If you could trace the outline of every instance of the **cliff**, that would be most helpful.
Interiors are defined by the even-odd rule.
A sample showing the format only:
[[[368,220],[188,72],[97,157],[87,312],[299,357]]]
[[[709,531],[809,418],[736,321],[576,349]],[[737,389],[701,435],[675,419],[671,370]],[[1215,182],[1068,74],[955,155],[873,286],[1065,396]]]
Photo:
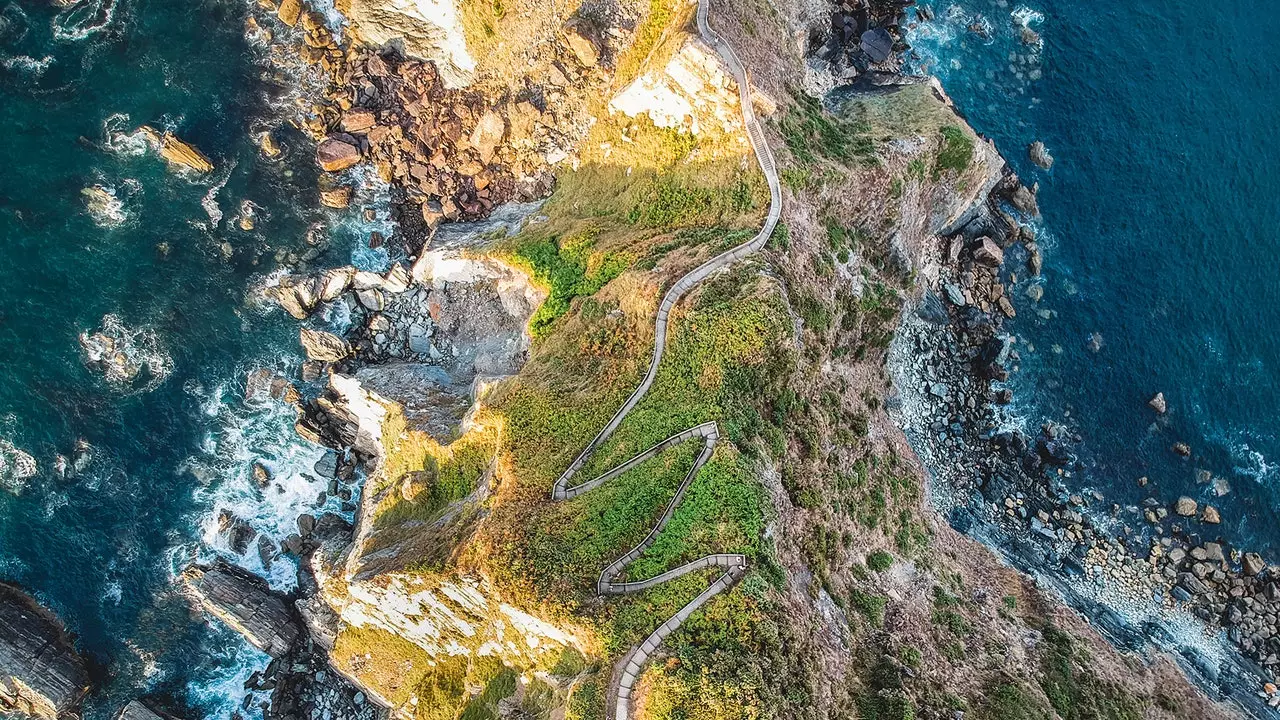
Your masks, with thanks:
[[[0,582],[0,711],[7,713],[13,712],[44,720],[55,720],[74,714],[91,687],[86,664],[73,647],[72,639],[58,618],[16,587]]]

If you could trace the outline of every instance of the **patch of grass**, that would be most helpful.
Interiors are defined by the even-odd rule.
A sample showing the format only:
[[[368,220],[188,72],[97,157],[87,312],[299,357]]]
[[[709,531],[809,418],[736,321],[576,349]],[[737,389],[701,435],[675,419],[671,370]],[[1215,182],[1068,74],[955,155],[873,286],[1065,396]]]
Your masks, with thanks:
[[[356,676],[396,706],[408,708],[414,720],[454,720],[462,708],[467,670],[467,658],[463,656],[430,657],[422,648],[398,636],[378,629],[347,626],[337,637],[332,657],[337,667]],[[409,702],[414,696],[419,700],[416,705]]]
[[[1052,720],[1053,716],[1043,702],[1019,685],[1009,682],[1003,682],[984,693],[976,712],[978,720]]]
[[[517,240],[506,254],[513,263],[529,272],[534,281],[548,290],[548,296],[529,322],[530,334],[535,338],[544,336],[555,321],[568,312],[571,303],[575,298],[591,295],[626,270],[634,259],[627,253],[602,252],[595,249],[596,233],[584,232],[571,235],[527,238]]]
[[[886,570],[891,567],[894,561],[894,557],[889,553],[885,551],[875,551],[868,556],[867,560],[867,564],[870,569],[878,572]]]
[[[864,592],[857,589],[852,589],[849,594],[850,598],[850,604],[866,617],[871,626],[879,628],[883,626],[885,611],[889,599],[882,595]]]
[[[1050,624],[1044,631],[1044,652],[1041,658],[1042,679],[1040,684],[1054,709],[1065,720],[1138,720],[1145,715],[1138,701],[1122,687],[1100,678],[1092,671],[1088,654],[1082,649],[1078,649],[1070,636]]]
[[[517,677],[515,672],[509,668],[504,668],[488,681],[483,690],[469,701],[463,710],[458,720],[496,720],[500,717],[498,703],[514,694],[517,688]]]
[[[625,86],[638,76],[641,68],[657,46],[664,33],[677,17],[670,0],[649,0],[648,11],[644,19],[637,28],[632,43],[617,61],[615,71],[615,85],[619,87]]]
[[[952,125],[941,127],[942,142],[935,161],[933,176],[936,181],[944,171],[953,171],[957,173],[963,173],[969,166],[972,160],[974,151],[974,141],[962,128]]]
[[[779,120],[779,130],[793,157],[802,165],[816,164],[820,159],[845,164],[874,161],[875,148],[867,133],[869,128],[865,123],[847,119],[828,112],[819,101],[802,92],[794,92],[793,97],[794,101]]]
[[[606,692],[604,685],[608,678],[593,677],[581,683],[574,688],[567,705],[566,720],[604,720],[606,716],[605,712]]]

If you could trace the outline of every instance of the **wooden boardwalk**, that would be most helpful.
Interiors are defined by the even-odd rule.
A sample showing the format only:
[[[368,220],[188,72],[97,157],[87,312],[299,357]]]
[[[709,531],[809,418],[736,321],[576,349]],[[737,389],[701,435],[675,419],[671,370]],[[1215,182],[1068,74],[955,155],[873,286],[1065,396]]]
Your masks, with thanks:
[[[719,439],[719,429],[713,421],[677,433],[596,478],[571,487],[569,483],[598,448],[607,440],[652,386],[665,349],[669,316],[676,303],[690,290],[712,274],[762,249],[774,230],[781,214],[781,193],[775,163],[753,109],[747,75],[734,50],[711,30],[708,24],[709,0],[698,0],[697,25],[702,39],[723,58],[738,83],[744,126],[770,190],[770,208],[762,229],[750,240],[711,259],[679,279],[662,298],[655,322],[655,347],[651,363],[641,383],[600,432],[588,444],[554,483],[552,498],[557,501],[573,498],[592,490],[667,449],[688,441],[702,441],[702,450],[656,524],[639,544],[604,568],[596,582],[599,595],[619,595],[643,591],[689,573],[713,567],[725,568],[723,574],[676,614],[667,620],[622,660],[609,694],[614,704],[608,709],[611,720],[629,720],[632,692],[642,670],[660,643],[706,602],[732,586],[746,573],[746,557],[738,554],[712,554],[645,580],[627,582],[613,581],[652,544],[671,519],[695,477],[710,458]]]

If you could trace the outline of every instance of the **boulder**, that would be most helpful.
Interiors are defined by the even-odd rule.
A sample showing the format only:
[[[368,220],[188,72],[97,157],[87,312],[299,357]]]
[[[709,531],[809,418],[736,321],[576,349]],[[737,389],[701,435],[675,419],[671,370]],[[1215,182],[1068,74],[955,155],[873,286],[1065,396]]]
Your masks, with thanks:
[[[1190,446],[1184,442],[1177,442],[1171,448],[1174,453],[1182,457],[1190,457],[1192,453]]]
[[[1186,496],[1181,496],[1175,503],[1173,508],[1175,513],[1183,517],[1192,517],[1196,515],[1198,509],[1198,505],[1196,501]]]
[[[157,148],[160,155],[169,163],[201,173],[208,173],[213,171],[214,167],[210,160],[193,146],[179,139],[171,133],[166,131],[162,134],[150,127],[144,125],[139,129],[153,146]]]
[[[325,302],[336,300],[350,288],[356,270],[350,266],[329,269],[320,278],[320,299]]]
[[[76,653],[70,636],[58,618],[17,587],[0,582],[0,716],[13,713],[43,720],[53,720],[74,715],[91,685],[84,660]]]
[[[600,49],[595,40],[588,36],[580,23],[573,22],[566,25],[564,29],[565,40],[568,47],[583,66],[592,67],[598,63],[600,58]]]
[[[114,720],[171,720],[171,716],[158,713],[152,710],[137,700],[133,700],[127,705],[115,716]]]
[[[343,131],[350,133],[364,133],[376,125],[376,117],[373,111],[365,109],[352,109],[343,114],[340,121]]]
[[[1043,142],[1037,140],[1030,145],[1028,149],[1028,155],[1032,162],[1043,169],[1047,170],[1052,167],[1054,160],[1049,152]]]
[[[329,332],[314,330],[307,328],[300,328],[300,341],[309,359],[327,362],[337,362],[351,355],[352,349],[347,341]]]
[[[1267,564],[1258,553],[1249,552],[1244,554],[1242,561],[1242,568],[1245,574],[1249,576],[1255,576],[1260,574],[1267,568]]]
[[[361,154],[359,148],[343,140],[335,138],[328,138],[319,144],[316,152],[317,162],[322,169],[329,172],[339,172],[347,169],[359,163],[361,159]]]
[[[1214,506],[1206,505],[1203,510],[1201,518],[1202,522],[1213,524],[1219,524],[1221,521],[1220,513]]]
[[[504,140],[507,130],[506,121],[502,116],[493,110],[488,110],[480,119],[473,130],[469,139],[472,146],[479,152],[482,163],[487,164],[492,161],[497,146]]]
[[[349,205],[353,194],[353,190],[350,186],[342,185],[329,188],[321,188],[320,193],[320,200],[322,205],[334,209],[346,209]]]
[[[357,292],[357,298],[359,303],[367,309],[374,312],[381,312],[384,308],[384,298],[380,290],[376,288],[372,288],[365,290],[361,290]]]
[[[281,0],[280,4],[277,10],[277,16],[280,21],[286,25],[291,27],[296,26],[302,14],[303,9],[301,0]]]
[[[1148,401],[1148,405],[1159,414],[1164,414],[1167,412],[1168,408],[1167,402],[1162,392],[1158,392],[1155,396]]]
[[[255,646],[274,657],[281,657],[292,649],[302,632],[285,599],[272,591],[266,581],[247,571],[220,560],[213,565],[192,564],[183,572],[180,579],[185,592],[194,605],[220,620],[242,635]]]
[[[976,262],[991,267],[999,267],[1003,262],[1003,250],[989,237],[983,237],[973,251],[973,255]]]

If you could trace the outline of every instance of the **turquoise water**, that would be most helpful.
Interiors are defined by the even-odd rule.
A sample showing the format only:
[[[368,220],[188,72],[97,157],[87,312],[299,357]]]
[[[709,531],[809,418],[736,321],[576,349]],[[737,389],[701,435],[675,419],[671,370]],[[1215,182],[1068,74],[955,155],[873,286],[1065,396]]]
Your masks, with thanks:
[[[172,590],[172,576],[190,560],[223,546],[212,517],[220,509],[231,509],[271,536],[282,537],[324,486],[300,474],[320,455],[293,437],[291,412],[279,407],[243,402],[245,373],[263,365],[297,377],[296,323],[247,299],[291,255],[316,254],[315,263],[338,264],[349,260],[352,220],[317,210],[311,146],[274,111],[284,87],[243,35],[249,5],[241,0],[201,0],[189,3],[81,0],[64,10],[44,2],[0,5],[0,209],[0,447],[19,447],[37,461],[39,474],[0,492],[0,577],[22,583],[63,616],[100,669],[102,688],[91,697],[87,718],[103,718],[141,692],[168,695],[222,717],[241,699],[243,678],[266,659],[227,630],[207,625]],[[135,336],[135,353],[148,367],[134,383],[115,383],[87,366],[77,336],[102,327],[105,318]],[[172,130],[204,151],[218,168],[208,177],[173,172],[131,132],[141,123]],[[90,444],[92,460],[75,478],[58,473],[58,455],[71,457],[78,439]],[[252,134],[273,125],[287,153],[275,162],[261,159]],[[280,481],[264,496],[251,489],[249,463],[263,459]],[[116,198],[91,214],[83,190],[96,185]],[[305,242],[308,229],[319,222],[335,229],[318,251]],[[243,232],[234,221],[246,199],[257,207],[254,231]],[[271,579],[282,590],[292,586],[293,566],[278,560]],[[260,564],[252,549],[243,564]]]
[[[1019,316],[1005,327],[1020,339],[1021,369],[1013,376],[1014,411],[1031,432],[1047,419],[1063,422],[1084,436],[1076,451],[1086,466],[1074,485],[1098,488],[1116,503],[1134,503],[1150,495],[1169,502],[1184,493],[1222,509],[1223,525],[1200,532],[1280,557],[1280,287],[1274,261],[1280,246],[1280,147],[1273,140],[1280,76],[1280,19],[1259,1],[1207,6],[1187,0],[1133,5],[1059,0],[1040,0],[1029,6],[979,0],[952,3],[930,3],[938,18],[910,33],[920,64],[935,73],[977,129],[992,138],[1027,183],[1040,182],[1043,219],[1038,228],[1046,251],[1043,300],[1037,305],[1023,297],[1026,283],[1014,292]],[[1057,162],[1043,172],[1027,160],[1026,147],[1043,139]],[[1228,480],[1232,492],[1221,498],[1195,479],[1198,468]],[[1171,411],[1160,425],[1145,402],[1163,390]],[[1177,440],[1189,443],[1196,456],[1184,461],[1168,450]],[[1041,44],[1023,44],[1023,25],[1041,34]],[[1103,340],[1098,353],[1087,347],[1094,332]],[[986,27],[988,39],[968,29],[976,23]],[[1153,481],[1145,491],[1134,482],[1142,475]]]

